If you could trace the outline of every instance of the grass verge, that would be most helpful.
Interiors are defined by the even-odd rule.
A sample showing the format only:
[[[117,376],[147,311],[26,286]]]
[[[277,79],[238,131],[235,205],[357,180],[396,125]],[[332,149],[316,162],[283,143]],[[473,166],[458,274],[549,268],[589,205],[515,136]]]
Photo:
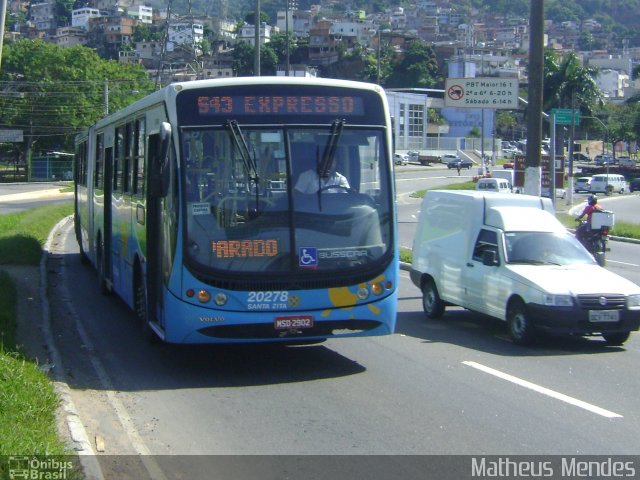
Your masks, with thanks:
[[[57,222],[74,211],[72,205],[57,205],[38,208],[16,214],[0,215],[0,440],[0,455],[59,455],[67,452],[63,443],[58,437],[55,417],[58,400],[49,377],[39,369],[38,365],[28,359],[18,347],[16,338],[17,318],[17,300],[19,293],[9,274],[1,269],[3,265],[38,265],[47,236]]]

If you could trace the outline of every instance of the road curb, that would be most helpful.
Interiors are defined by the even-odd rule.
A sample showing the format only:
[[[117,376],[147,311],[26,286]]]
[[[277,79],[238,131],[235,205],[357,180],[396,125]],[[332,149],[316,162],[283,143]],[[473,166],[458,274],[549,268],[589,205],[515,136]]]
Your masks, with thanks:
[[[42,331],[53,366],[51,372],[55,389],[60,399],[64,417],[72,440],[75,444],[72,449],[77,453],[85,478],[93,480],[104,480],[104,476],[88,435],[79,417],[78,411],[72,399],[71,391],[66,377],[61,355],[55,343],[51,322],[51,312],[48,298],[47,271],[48,259],[51,254],[52,246],[61,226],[70,221],[73,217],[69,216],[64,218],[53,227],[44,246],[39,266],[40,272],[40,295],[42,311]]]

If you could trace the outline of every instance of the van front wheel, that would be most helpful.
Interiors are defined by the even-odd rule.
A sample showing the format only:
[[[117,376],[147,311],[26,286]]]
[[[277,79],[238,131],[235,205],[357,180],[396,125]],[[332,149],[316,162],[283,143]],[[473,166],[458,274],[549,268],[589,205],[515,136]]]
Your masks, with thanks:
[[[442,317],[445,309],[444,303],[439,296],[435,282],[431,279],[423,284],[422,293],[423,293],[422,300],[424,312],[428,318],[436,319]]]
[[[507,312],[507,323],[510,336],[513,342],[518,345],[528,345],[533,342],[535,333],[532,323],[528,317],[525,305],[520,301],[514,301],[509,306]]]

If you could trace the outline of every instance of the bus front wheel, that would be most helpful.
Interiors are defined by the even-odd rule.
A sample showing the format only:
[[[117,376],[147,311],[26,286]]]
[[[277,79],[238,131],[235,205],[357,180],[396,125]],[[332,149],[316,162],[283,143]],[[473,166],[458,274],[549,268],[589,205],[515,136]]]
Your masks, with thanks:
[[[142,328],[145,338],[152,344],[158,343],[159,338],[149,324],[149,307],[147,297],[146,285],[138,268],[135,277],[134,287],[135,313],[138,320]]]

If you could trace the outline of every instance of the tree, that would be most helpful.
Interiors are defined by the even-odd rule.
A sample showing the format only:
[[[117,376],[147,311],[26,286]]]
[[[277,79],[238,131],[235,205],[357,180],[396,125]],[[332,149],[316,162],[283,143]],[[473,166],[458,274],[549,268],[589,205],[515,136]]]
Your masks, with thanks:
[[[639,113],[638,104],[614,105],[612,104],[607,106],[603,113],[607,113],[606,122],[609,136],[608,140],[612,145],[612,149],[615,157],[616,145],[619,143],[625,142],[629,143],[638,139],[638,115]]]
[[[576,54],[572,52],[563,57],[559,57],[556,53],[550,50],[545,50],[544,62],[543,110],[549,112],[554,108],[578,108],[583,116],[588,117],[594,116],[594,112],[604,104],[603,96],[595,81],[598,69],[582,66]],[[558,129],[558,137],[557,146],[560,150],[564,144],[564,129]]]
[[[246,42],[240,42],[234,49],[232,56],[233,58],[233,70],[236,76],[254,76],[254,47]],[[273,49],[267,45],[262,45],[260,49],[260,69],[262,75],[274,75],[276,72],[278,61],[277,55]]]
[[[511,131],[516,127],[517,123],[516,117],[509,111],[497,110],[495,116],[495,125],[497,133],[502,136],[505,137],[507,133]]]
[[[246,23],[251,25],[255,25],[255,11],[250,11],[245,15],[244,19]],[[260,12],[260,23],[264,23],[269,24],[270,22],[270,18],[268,14],[262,10]]]
[[[240,42],[234,47],[232,54],[233,59],[232,64],[233,71],[236,76],[252,76],[254,73],[254,48],[246,42]]]
[[[62,48],[54,44],[37,40],[20,40],[6,45],[3,55],[2,76],[4,94],[0,96],[0,121],[4,127],[23,129],[25,133],[25,144],[20,147],[22,154],[28,155],[32,148],[44,151],[54,148],[72,150],[74,135],[99,119],[104,113],[105,80],[109,81],[109,111],[120,109],[154,89],[143,67],[102,59],[91,49],[81,46]]]
[[[394,62],[391,73],[385,82],[385,86],[390,87],[421,87],[425,88],[438,86],[443,81],[439,76],[438,64],[433,50],[430,45],[425,42],[419,40],[414,41],[409,44],[403,57],[398,61]]]

